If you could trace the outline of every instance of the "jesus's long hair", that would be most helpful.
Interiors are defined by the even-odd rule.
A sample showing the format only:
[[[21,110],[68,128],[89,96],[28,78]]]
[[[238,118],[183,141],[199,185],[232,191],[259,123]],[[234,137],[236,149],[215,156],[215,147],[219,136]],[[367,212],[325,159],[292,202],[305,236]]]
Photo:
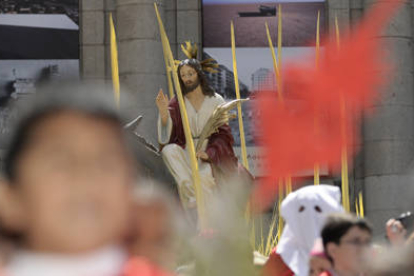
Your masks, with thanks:
[[[183,81],[182,81],[180,73],[181,68],[185,65],[187,65],[193,68],[197,73],[200,84],[201,85],[202,93],[206,96],[212,97],[215,93],[212,87],[209,85],[206,77],[198,60],[194,59],[186,59],[181,62],[178,66],[177,72],[179,79],[181,90],[183,94],[184,95],[188,93]]]

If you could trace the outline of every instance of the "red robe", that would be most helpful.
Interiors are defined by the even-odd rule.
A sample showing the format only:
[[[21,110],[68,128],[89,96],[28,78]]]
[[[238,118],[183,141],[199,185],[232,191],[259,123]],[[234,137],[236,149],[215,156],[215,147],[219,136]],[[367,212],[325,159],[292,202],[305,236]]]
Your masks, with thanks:
[[[294,273],[290,269],[285,263],[280,255],[276,252],[276,248],[272,250],[272,251],[267,262],[265,264],[262,271],[262,275],[265,276],[294,276]]]
[[[237,168],[238,162],[233,149],[234,139],[231,133],[231,129],[227,123],[218,128],[218,132],[214,133],[208,138],[208,142],[206,152],[209,157],[209,162],[213,165],[213,169],[226,167],[231,166],[229,167]],[[169,110],[173,125],[171,135],[168,144],[174,143],[180,145],[184,150],[186,142],[178,100],[174,97],[169,104]]]

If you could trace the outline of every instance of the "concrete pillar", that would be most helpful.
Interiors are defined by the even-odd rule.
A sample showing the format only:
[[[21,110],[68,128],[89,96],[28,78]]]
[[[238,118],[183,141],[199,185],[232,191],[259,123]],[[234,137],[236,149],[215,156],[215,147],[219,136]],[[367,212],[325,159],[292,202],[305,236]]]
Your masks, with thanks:
[[[363,0],[350,0],[350,12],[351,28],[360,21],[361,18],[363,13]]]
[[[198,58],[201,58],[202,27],[201,26],[201,0],[177,0],[177,35],[176,40],[177,44],[177,54],[179,59],[184,59],[185,57],[181,50],[179,45],[189,40],[193,43],[197,43],[199,50],[199,54]]]
[[[350,24],[350,1],[352,0],[330,0],[328,3],[328,14],[329,32],[332,38],[335,38],[335,18],[339,19],[338,20],[338,24],[340,29],[341,36],[349,30]]]
[[[133,118],[139,115],[144,115],[139,131],[146,138],[156,143],[156,131],[157,109],[155,103],[155,98],[158,91],[162,87],[167,94],[166,86],[165,67],[163,56],[162,46],[159,35],[159,29],[154,9],[153,0],[116,0],[117,22],[117,30],[119,50],[120,77],[122,93],[125,95],[128,90],[131,97],[124,97],[121,103],[121,107]],[[165,3],[172,0],[158,1],[160,11],[165,23]]]
[[[169,39],[173,55],[177,60],[177,49],[179,49],[177,42],[177,2],[181,0],[169,0],[165,2],[165,22],[167,23],[165,27],[166,29],[167,35]]]
[[[350,199],[351,206],[351,210],[355,209],[354,208],[356,199],[358,199],[359,193],[363,191],[364,181],[364,154],[363,147],[364,149],[363,141],[362,137],[355,137],[356,141],[359,143],[356,145],[356,149],[359,150],[356,156],[353,161],[352,172],[353,177],[352,181],[352,185],[349,189],[352,191]],[[363,0],[349,0],[350,16],[350,28],[351,32],[358,27],[363,14]],[[353,133],[360,133],[363,137],[363,131],[358,125],[358,129]],[[355,118],[361,119],[364,114],[355,114]],[[367,196],[363,193],[363,197]]]
[[[328,3],[328,18],[330,39],[336,40],[336,35],[335,18],[337,18],[339,27],[340,35],[342,37],[346,36],[348,32],[352,29],[355,16],[362,12],[362,5],[361,0],[330,0]],[[361,181],[358,179],[360,174],[361,174],[360,170],[363,165],[363,160],[361,160],[362,153],[359,153],[354,159],[350,161],[350,164],[348,172],[349,186],[349,194],[350,204],[351,210],[354,210],[355,202],[356,197],[357,197],[362,185]],[[340,185],[341,181],[341,177],[340,173],[334,176],[335,184]],[[361,144],[356,146],[358,149],[362,148]]]
[[[112,74],[111,65],[110,43],[110,36],[109,17],[111,13],[112,15],[116,26],[117,19],[116,4],[116,0],[101,0],[104,1],[104,27],[105,33],[104,37],[105,55],[105,77],[107,81],[108,86],[111,87]],[[118,32],[117,28],[115,32]]]
[[[104,38],[105,34],[104,21],[104,0],[81,0],[80,3],[80,67],[82,78],[88,80],[101,84],[105,81],[105,70],[106,66],[105,61],[105,53]]]
[[[413,197],[409,187],[412,186],[405,174],[414,156],[414,111],[413,84],[412,7],[407,0],[404,5],[393,19],[390,25],[378,39],[385,44],[387,49],[390,49],[390,55],[395,69],[394,78],[391,84],[384,93],[380,101],[370,108],[374,115],[365,121],[364,132],[364,180],[366,212],[369,218],[373,223],[379,235],[384,234],[384,224],[388,218],[395,216],[407,209]],[[365,12],[372,5],[378,5],[372,0],[364,0]]]

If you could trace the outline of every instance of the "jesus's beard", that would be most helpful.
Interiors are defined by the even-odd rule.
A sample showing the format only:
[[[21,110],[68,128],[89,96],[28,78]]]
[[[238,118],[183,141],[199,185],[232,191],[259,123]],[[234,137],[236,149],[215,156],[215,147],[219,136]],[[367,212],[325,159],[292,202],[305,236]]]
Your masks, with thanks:
[[[190,93],[191,92],[195,90],[200,84],[199,80],[194,81],[196,82],[192,82],[187,85],[185,82],[184,89],[184,94]]]

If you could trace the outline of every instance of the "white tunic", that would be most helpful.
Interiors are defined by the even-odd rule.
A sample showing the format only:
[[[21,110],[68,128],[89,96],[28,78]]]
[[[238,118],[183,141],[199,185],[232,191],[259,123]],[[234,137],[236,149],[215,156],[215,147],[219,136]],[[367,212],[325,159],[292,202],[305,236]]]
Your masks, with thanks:
[[[85,276],[89,275],[110,276],[120,276],[124,266],[127,261],[127,255],[125,251],[118,247],[109,247],[87,254],[72,256],[53,254],[48,254],[26,251],[17,251],[15,255],[12,257],[11,262],[7,264],[4,271],[4,275],[11,276],[31,276],[35,275],[48,276]]]
[[[194,208],[196,203],[194,187],[192,179],[192,173],[187,146],[184,151],[178,144],[168,144],[163,148],[162,153],[163,158],[167,166],[174,178],[178,186],[183,205],[189,208]],[[215,93],[212,97],[206,96],[200,108],[197,112],[188,99],[184,96],[190,127],[194,142],[194,146],[197,146],[198,138],[208,120],[217,106],[225,102],[223,98],[219,94]],[[210,163],[198,160],[199,171],[202,189],[204,195],[208,195],[212,193],[215,183]],[[159,116],[158,125],[158,139],[160,144],[167,144],[170,138],[173,126],[171,117],[168,118],[167,126],[162,126],[161,120]],[[208,141],[206,140],[200,150],[205,151]]]

